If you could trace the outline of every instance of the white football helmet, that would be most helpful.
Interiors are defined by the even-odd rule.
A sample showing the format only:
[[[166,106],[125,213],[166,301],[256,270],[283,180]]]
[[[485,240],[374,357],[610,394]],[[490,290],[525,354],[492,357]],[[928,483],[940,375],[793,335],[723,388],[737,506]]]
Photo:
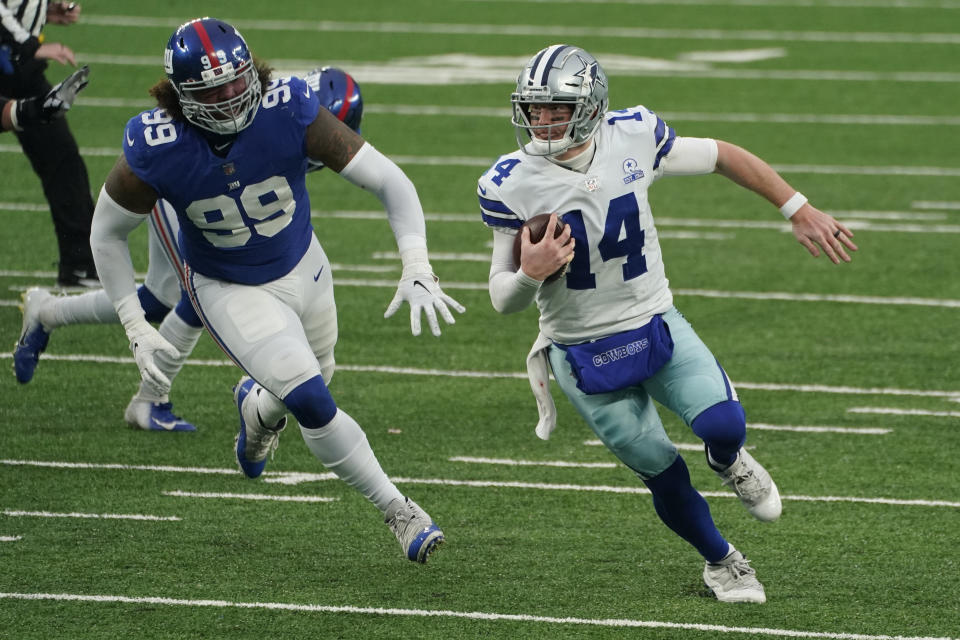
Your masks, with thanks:
[[[607,76],[595,58],[583,49],[565,44],[556,44],[541,50],[528,61],[518,77],[516,91],[510,96],[513,107],[513,123],[520,148],[529,155],[552,156],[589,141],[601,123],[608,104]],[[533,104],[550,104],[568,104],[574,109],[569,121],[542,125],[531,125],[529,107]],[[563,135],[558,137],[552,133],[565,127]],[[547,134],[538,138],[536,131],[543,131]]]

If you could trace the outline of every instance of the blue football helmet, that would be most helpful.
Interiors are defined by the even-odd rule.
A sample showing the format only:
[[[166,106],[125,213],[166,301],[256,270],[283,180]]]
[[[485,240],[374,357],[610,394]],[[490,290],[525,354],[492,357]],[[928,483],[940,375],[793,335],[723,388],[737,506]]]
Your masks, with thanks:
[[[519,147],[529,155],[552,156],[589,141],[601,124],[608,104],[608,87],[607,76],[595,58],[583,49],[565,44],[556,44],[541,50],[526,63],[518,78],[516,88],[511,97],[513,108],[513,122]],[[572,113],[568,121],[535,126],[530,119],[530,106],[535,104],[564,104],[572,107]],[[563,135],[558,137],[553,133],[563,129]]]
[[[257,69],[245,40],[234,27],[220,20],[206,17],[188,22],[179,27],[169,39],[164,56],[164,68],[168,78],[177,92],[184,117],[194,125],[217,134],[237,134],[252,122],[261,100],[262,90]],[[236,89],[236,95],[216,101],[210,101],[217,88],[240,80]]]
[[[363,103],[359,85],[349,74],[337,68],[331,67],[322,67],[309,72],[304,78],[308,85],[317,95],[321,105],[332,114],[359,134],[363,108]],[[316,171],[325,167],[321,161],[308,160],[308,172]]]
[[[305,77],[306,82],[317,94],[321,105],[356,132],[360,134],[360,125],[363,109],[363,103],[360,89],[353,77],[338,68],[326,66],[309,72]]]

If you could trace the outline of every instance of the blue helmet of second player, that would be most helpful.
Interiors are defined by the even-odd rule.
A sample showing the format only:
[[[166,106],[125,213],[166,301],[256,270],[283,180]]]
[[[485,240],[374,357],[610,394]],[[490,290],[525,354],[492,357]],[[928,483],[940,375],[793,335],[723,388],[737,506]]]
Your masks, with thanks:
[[[312,71],[306,75],[305,79],[310,87],[317,93],[321,104],[336,117],[360,134],[360,125],[363,109],[363,102],[359,86],[349,74],[337,68],[328,66]]]

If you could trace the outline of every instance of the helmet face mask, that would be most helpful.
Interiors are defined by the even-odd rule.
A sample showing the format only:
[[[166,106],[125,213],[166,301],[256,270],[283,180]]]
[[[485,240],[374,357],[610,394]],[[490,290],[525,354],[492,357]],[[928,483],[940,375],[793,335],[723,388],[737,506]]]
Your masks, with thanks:
[[[170,38],[164,56],[165,71],[178,96],[184,117],[194,125],[211,132],[223,135],[237,134],[252,122],[260,103],[262,92],[258,71],[244,39],[235,28],[219,20],[204,17],[182,25]]]
[[[599,127],[607,106],[607,78],[596,59],[583,49],[563,44],[545,48],[532,57],[524,67],[518,78],[516,90],[511,96],[513,119],[518,145],[528,155],[555,156],[589,141]],[[556,117],[558,110],[553,110],[549,122],[535,121],[530,115],[557,105],[567,105],[573,109],[568,119],[559,121]]]

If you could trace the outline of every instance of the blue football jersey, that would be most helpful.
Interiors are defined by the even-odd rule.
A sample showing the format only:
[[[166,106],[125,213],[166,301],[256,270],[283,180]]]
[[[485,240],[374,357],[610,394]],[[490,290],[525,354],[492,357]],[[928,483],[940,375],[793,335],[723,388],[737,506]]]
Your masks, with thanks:
[[[316,94],[298,77],[274,79],[266,89],[253,122],[239,133],[225,157],[216,156],[199,130],[181,120],[173,121],[161,108],[143,112],[127,122],[123,146],[126,160],[132,171],[174,207],[181,225],[180,242],[185,260],[192,269],[210,277],[246,284],[260,284],[282,277],[296,265],[307,250],[312,234],[309,200],[305,184],[307,165],[305,130],[316,117],[321,106]]]

